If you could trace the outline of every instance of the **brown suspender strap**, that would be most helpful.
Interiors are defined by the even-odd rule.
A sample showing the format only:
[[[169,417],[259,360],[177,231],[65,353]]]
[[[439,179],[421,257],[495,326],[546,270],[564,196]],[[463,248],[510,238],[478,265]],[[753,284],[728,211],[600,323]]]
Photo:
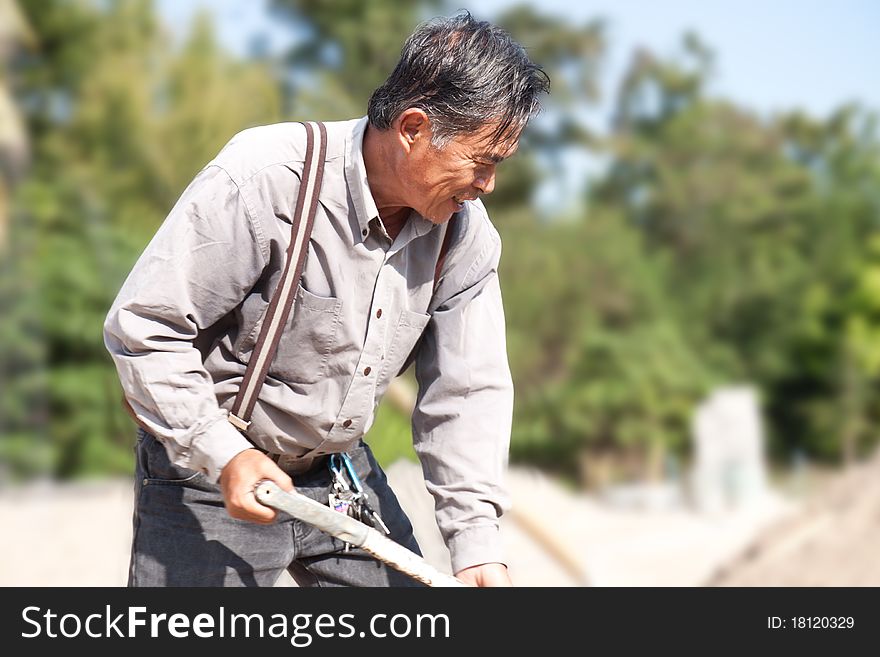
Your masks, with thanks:
[[[248,363],[242,383],[229,415],[229,421],[242,432],[246,432],[259,392],[275,353],[295,300],[298,285],[301,278],[317,208],[322,183],[327,144],[326,128],[323,123],[306,122],[307,147],[285,266],[278,286],[272,298],[266,314],[255,346]]]

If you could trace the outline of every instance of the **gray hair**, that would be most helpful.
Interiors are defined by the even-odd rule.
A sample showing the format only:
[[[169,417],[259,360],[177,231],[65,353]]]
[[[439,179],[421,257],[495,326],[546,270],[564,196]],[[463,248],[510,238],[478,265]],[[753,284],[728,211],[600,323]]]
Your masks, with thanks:
[[[467,11],[449,18],[434,19],[419,26],[404,44],[398,64],[387,80],[372,94],[368,106],[369,122],[380,130],[388,129],[404,110],[413,107],[422,109],[431,121],[433,146],[441,148],[457,135],[478,131],[496,120],[499,124],[488,140],[494,145],[517,137],[530,119],[540,111],[539,95],[549,92],[550,81],[545,72],[530,60],[524,49],[504,30],[485,21],[477,21]]]

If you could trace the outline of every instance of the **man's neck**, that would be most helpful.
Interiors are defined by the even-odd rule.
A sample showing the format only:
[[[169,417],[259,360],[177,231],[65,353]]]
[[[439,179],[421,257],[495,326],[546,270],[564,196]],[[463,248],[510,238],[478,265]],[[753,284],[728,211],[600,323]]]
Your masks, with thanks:
[[[383,224],[393,243],[399,234],[408,221],[410,210],[406,207],[393,212],[384,212],[380,210],[380,216]]]
[[[394,240],[408,221],[411,209],[403,205],[396,195],[396,189],[397,177],[390,166],[391,154],[383,142],[384,135],[368,124],[365,131],[362,149],[368,184],[383,224],[390,237]]]

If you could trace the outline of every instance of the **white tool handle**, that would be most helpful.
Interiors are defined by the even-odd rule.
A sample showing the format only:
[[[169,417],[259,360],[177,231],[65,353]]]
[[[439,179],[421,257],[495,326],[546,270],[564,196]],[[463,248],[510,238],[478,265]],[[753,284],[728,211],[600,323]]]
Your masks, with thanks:
[[[436,569],[418,555],[384,536],[374,529],[345,514],[338,512],[295,491],[288,493],[270,480],[263,480],[255,488],[256,499],[262,504],[287,513],[293,517],[308,523],[333,536],[354,546],[362,548],[384,563],[431,587],[442,587],[465,586],[461,581]]]

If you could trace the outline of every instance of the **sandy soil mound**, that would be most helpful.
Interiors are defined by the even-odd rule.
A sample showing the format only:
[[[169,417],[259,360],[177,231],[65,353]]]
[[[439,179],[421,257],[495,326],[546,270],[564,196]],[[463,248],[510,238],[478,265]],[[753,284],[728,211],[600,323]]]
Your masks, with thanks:
[[[721,567],[706,583],[719,586],[880,586],[880,471],[880,451],[872,459],[832,478],[805,504],[801,511],[758,536],[738,557]]]

